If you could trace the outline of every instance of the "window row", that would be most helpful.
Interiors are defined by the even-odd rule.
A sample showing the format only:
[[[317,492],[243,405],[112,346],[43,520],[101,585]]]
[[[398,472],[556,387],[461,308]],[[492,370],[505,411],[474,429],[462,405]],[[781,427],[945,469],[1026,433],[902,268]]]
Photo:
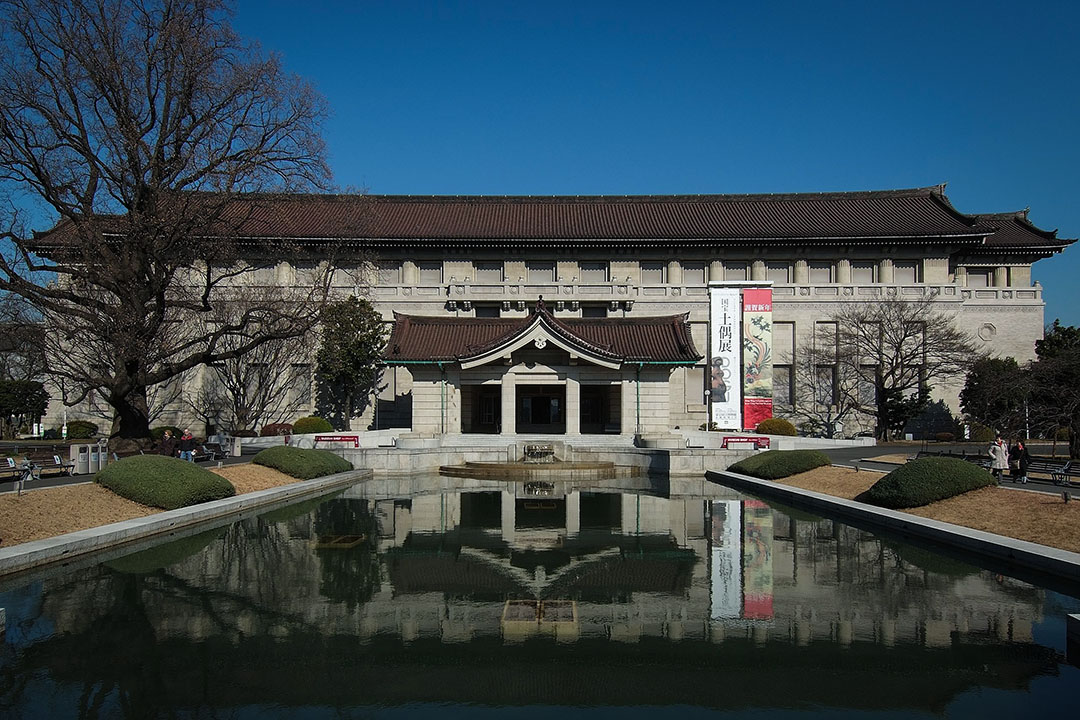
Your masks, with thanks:
[[[765,261],[765,278],[754,278],[750,261],[722,261],[722,277],[714,277],[706,262],[686,261],[674,264],[662,261],[640,261],[635,268],[623,268],[628,274],[613,270],[608,261],[579,261],[571,270],[561,269],[555,261],[527,260],[510,269],[504,261],[476,261],[451,269],[439,261],[419,261],[406,268],[401,262],[381,261],[378,265],[378,280],[380,284],[417,283],[423,285],[439,284],[453,280],[467,281],[478,284],[520,281],[531,283],[578,282],[583,284],[608,282],[623,278],[631,280],[636,269],[637,281],[644,285],[675,283],[686,285],[702,285],[709,281],[744,281],[764,279],[780,285],[801,282],[811,284],[829,284],[839,282],[838,263],[812,261],[806,263],[805,278],[797,278],[796,263],[789,261]],[[850,261],[850,284],[871,284],[881,282],[881,263],[873,260]],[[921,283],[921,261],[893,261],[891,282],[899,284]],[[672,276],[674,266],[679,276]]]

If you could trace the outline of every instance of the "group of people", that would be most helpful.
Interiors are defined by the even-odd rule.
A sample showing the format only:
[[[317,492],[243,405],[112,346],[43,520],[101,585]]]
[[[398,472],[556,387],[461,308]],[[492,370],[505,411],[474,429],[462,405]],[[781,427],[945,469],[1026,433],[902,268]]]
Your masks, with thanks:
[[[158,449],[160,455],[171,457],[178,457],[182,460],[194,462],[194,453],[196,446],[196,441],[189,429],[184,428],[180,438],[175,438],[169,429],[165,430]]]
[[[996,481],[1000,486],[1005,471],[1009,469],[1014,482],[1024,483],[1028,482],[1027,472],[1030,461],[1030,454],[1023,441],[1018,438],[1011,447],[1005,443],[1003,437],[999,434],[989,448],[989,455],[991,462],[991,469]]]

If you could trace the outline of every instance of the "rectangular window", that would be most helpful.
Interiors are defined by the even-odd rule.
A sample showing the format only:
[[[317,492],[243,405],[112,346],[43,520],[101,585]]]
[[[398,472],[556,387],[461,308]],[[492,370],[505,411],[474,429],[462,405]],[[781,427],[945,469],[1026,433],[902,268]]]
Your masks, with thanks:
[[[773,401],[776,406],[789,408],[792,406],[792,369],[790,365],[774,365],[773,370]]]
[[[819,262],[810,262],[808,265],[808,279],[810,284],[828,284],[834,282],[833,266],[831,263]]]
[[[252,266],[248,274],[251,283],[255,285],[272,285],[276,283],[276,266],[272,264],[266,265]]]
[[[443,265],[441,261],[422,261],[418,263],[420,285],[437,285],[442,283],[442,275]]]
[[[967,271],[967,286],[975,288],[984,288],[990,286],[991,270],[984,268],[969,268]]]
[[[786,284],[792,282],[792,268],[790,263],[782,262],[769,262],[767,265],[767,279],[778,284]]]
[[[581,307],[582,317],[587,318],[600,318],[608,316],[608,305],[584,305]]]
[[[685,404],[690,405],[699,405],[703,404],[705,397],[705,369],[701,367],[695,367],[693,368],[686,368],[685,374],[684,397]]]
[[[704,262],[688,262],[682,264],[683,276],[683,283],[687,285],[704,285],[706,281],[706,270]]]
[[[527,272],[527,281],[530,283],[550,283],[555,281],[555,262],[528,261],[526,264]]]
[[[378,281],[379,285],[393,285],[401,283],[401,263],[390,261],[379,261],[377,265]]]
[[[822,357],[827,358],[831,361],[835,360],[837,356],[838,336],[838,324],[833,321],[822,321],[815,323],[814,348],[820,353]]]
[[[836,365],[823,365],[815,367],[815,385],[814,390],[815,402],[820,405],[832,405],[836,404]]]
[[[606,283],[609,279],[609,266],[607,261],[584,261],[579,263],[579,278],[581,283]]]
[[[872,284],[877,282],[877,263],[870,261],[855,261],[851,263],[851,273],[852,283],[857,284]]]
[[[873,408],[876,404],[877,393],[876,390],[876,366],[870,365],[864,365],[860,367],[858,385],[859,402],[862,407]]]
[[[311,404],[312,398],[312,379],[311,377],[312,365],[304,363],[302,364],[294,364],[291,366],[293,403],[298,406],[307,406]]]
[[[749,277],[749,263],[738,261],[724,261],[724,279],[727,281],[746,281]]]
[[[475,305],[475,317],[480,318],[496,318],[500,317],[500,307],[497,305]]]
[[[475,281],[477,284],[500,283],[504,281],[503,264],[501,261],[478,261],[474,263]]]
[[[918,263],[915,261],[900,261],[894,263],[894,282],[897,284],[914,284],[919,282]]]
[[[644,261],[640,263],[641,279],[641,284],[646,285],[651,285],[662,284],[665,282],[666,268],[666,264],[661,262]]]

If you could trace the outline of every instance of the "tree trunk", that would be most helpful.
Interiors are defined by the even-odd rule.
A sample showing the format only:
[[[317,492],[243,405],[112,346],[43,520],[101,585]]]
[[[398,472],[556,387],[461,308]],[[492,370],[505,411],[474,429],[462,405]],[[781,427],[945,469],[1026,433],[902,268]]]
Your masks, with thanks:
[[[1069,428],[1069,453],[1070,459],[1080,459],[1080,417],[1074,416]]]
[[[134,386],[130,391],[122,395],[116,394],[109,400],[115,412],[110,438],[114,440],[127,440],[149,444],[150,434],[146,386]]]

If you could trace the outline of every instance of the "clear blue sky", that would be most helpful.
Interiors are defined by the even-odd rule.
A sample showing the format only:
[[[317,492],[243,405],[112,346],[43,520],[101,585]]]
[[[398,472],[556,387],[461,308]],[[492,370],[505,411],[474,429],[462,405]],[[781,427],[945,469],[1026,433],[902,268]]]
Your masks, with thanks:
[[[948,182],[947,194],[961,212],[996,212],[1031,208],[1030,220],[1067,238],[1080,237],[1080,55],[1080,2],[901,2],[561,2],[408,2],[240,0],[233,20],[237,31],[282,54],[289,69],[314,81],[335,113],[325,129],[338,186],[394,194],[634,194],[790,192],[903,188]],[[1034,276],[1046,286],[1046,318],[1080,326],[1080,284],[1075,274],[1079,249],[1035,265]]]

